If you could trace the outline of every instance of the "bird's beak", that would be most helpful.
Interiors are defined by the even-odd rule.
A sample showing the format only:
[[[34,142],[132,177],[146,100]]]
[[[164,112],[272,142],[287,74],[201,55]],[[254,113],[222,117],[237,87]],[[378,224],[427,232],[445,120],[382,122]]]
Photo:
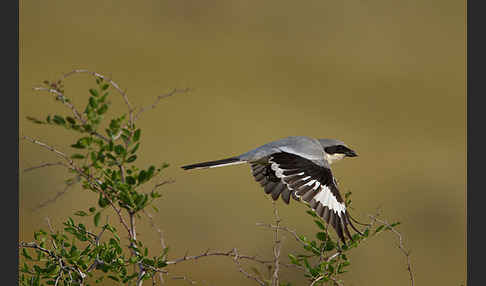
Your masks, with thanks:
[[[359,156],[352,150],[347,151],[345,154],[347,157],[355,157]]]

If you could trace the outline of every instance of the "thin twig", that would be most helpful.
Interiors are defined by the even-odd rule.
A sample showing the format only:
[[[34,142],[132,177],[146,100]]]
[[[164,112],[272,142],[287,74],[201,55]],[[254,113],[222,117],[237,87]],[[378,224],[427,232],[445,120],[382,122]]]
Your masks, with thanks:
[[[142,107],[136,114],[134,118],[134,122],[136,121],[141,114],[142,113],[149,109],[154,109],[161,100],[168,97],[172,96],[178,93],[186,93],[190,91],[190,89],[189,88],[183,89],[178,89],[174,88],[173,90],[168,93],[157,96],[156,101],[155,99],[154,103],[149,106]]]
[[[186,261],[193,260],[198,260],[199,258],[213,256],[224,256],[235,257],[235,249],[226,252],[220,251],[212,251],[212,253],[209,249],[204,252],[198,255],[190,256],[184,255],[183,257],[169,261],[165,262],[169,265],[176,264]],[[263,260],[259,259],[255,256],[242,255],[238,255],[239,260],[240,259],[245,259],[250,260],[264,264],[274,263],[273,262],[272,260]]]
[[[166,245],[163,233],[159,227],[155,224],[153,217],[149,212],[145,211],[145,209],[142,209],[142,211],[149,219],[150,224],[152,228],[156,230],[156,231],[159,235],[159,237],[162,249],[166,249]]]
[[[271,229],[279,228],[277,229],[282,230],[289,233],[293,235],[296,241],[300,243],[301,245],[306,246],[311,246],[312,248],[312,245],[311,245],[300,238],[296,231],[284,226],[278,226],[270,224],[264,223],[256,223],[257,226],[261,226]],[[314,247],[313,248],[318,251],[320,250]]]
[[[274,270],[271,281],[273,286],[278,286],[279,284],[279,259],[280,253],[281,243],[279,239],[279,233],[278,233],[280,225],[281,220],[279,216],[278,211],[276,204],[276,202],[272,200],[273,210],[275,220],[274,237],[273,256],[274,254]]]
[[[266,286],[265,282],[262,281],[257,277],[251,274],[244,270],[239,260],[240,256],[238,255],[237,250],[236,248],[233,249],[234,257],[234,261],[237,265],[239,269],[240,272],[244,274],[247,278],[252,279],[262,286]]]
[[[312,281],[313,282],[309,285],[311,286],[315,286],[313,285],[324,278],[324,276],[319,276],[319,277]]]
[[[406,257],[407,265],[407,270],[409,273],[411,284],[413,286],[415,281],[412,269],[412,266],[410,258],[410,250],[406,250],[403,243],[403,238],[400,232],[390,225],[387,221],[379,219],[377,216],[369,215],[370,218],[374,221],[376,221],[383,224],[384,225],[395,234],[398,238],[399,244],[398,242],[398,247],[405,256]]]
[[[197,284],[197,282],[193,280],[192,280],[187,276],[177,275],[179,276],[173,276],[172,279],[175,280],[182,280],[187,281],[189,284],[194,285],[192,284]]]
[[[37,205],[33,210],[38,210],[50,204],[55,202],[58,198],[65,194],[70,188],[80,181],[80,176],[77,176],[77,178],[75,182],[67,183],[63,190],[58,192],[55,196]]]
[[[27,168],[22,171],[24,172],[28,172],[37,169],[47,167],[53,166],[57,166],[61,165],[62,166],[66,166],[61,162],[57,162],[55,163],[45,163],[40,165]]]
[[[152,190],[153,193],[157,188],[158,188],[167,184],[171,184],[176,182],[175,181],[174,179],[169,179],[167,180],[166,180],[156,184],[155,185]]]

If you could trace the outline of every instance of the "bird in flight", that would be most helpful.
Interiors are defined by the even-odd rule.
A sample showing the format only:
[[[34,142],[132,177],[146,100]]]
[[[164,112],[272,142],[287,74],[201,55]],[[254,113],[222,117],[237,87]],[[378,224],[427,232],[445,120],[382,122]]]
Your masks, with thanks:
[[[252,174],[257,182],[263,187],[266,194],[270,194],[273,200],[277,200],[280,196],[285,203],[289,204],[291,196],[294,200],[306,203],[314,210],[316,214],[333,227],[341,241],[346,244],[345,234],[352,242],[352,237],[348,225],[357,232],[361,234],[352,223],[344,201],[338,189],[337,184],[331,170],[331,164],[346,157],[354,157],[358,155],[341,141],[334,139],[319,139],[303,136],[292,136],[268,143],[240,155],[225,159],[182,166],[183,170],[212,168],[246,163],[250,164]]]

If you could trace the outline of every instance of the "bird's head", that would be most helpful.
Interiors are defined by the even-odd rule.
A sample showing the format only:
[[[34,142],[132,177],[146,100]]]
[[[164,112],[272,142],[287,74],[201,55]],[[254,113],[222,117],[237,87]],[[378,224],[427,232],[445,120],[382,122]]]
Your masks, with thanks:
[[[354,151],[347,146],[344,142],[334,139],[319,139],[319,141],[323,148],[325,152],[325,159],[331,164],[335,161],[341,160],[345,157],[354,157],[358,156],[355,151]]]

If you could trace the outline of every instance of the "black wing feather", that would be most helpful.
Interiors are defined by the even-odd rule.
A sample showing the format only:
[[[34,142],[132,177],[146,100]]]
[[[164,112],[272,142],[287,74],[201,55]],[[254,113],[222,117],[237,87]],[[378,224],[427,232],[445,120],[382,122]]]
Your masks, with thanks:
[[[285,203],[289,204],[291,195],[295,200],[306,202],[315,212],[320,217],[328,224],[334,228],[340,240],[346,245],[346,240],[345,235],[352,241],[352,236],[348,228],[348,224],[356,232],[360,233],[351,222],[349,215],[344,205],[344,201],[337,187],[337,184],[330,169],[316,164],[312,161],[291,153],[279,152],[251,164],[252,173],[256,181],[260,183],[266,193],[271,195],[273,200],[277,200],[280,195]],[[330,192],[325,194],[322,192]]]

